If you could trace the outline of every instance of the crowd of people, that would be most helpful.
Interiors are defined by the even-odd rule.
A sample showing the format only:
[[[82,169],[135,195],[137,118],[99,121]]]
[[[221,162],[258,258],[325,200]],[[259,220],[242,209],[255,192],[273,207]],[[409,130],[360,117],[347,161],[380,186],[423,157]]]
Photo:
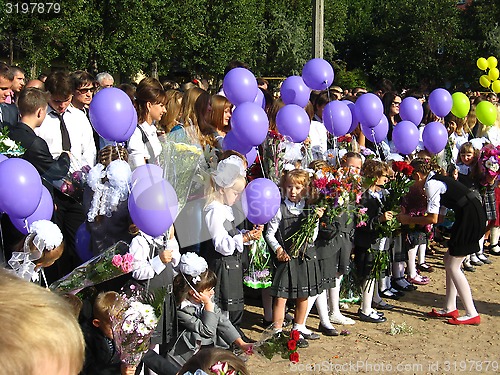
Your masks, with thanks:
[[[100,374],[151,374],[220,373],[212,367],[219,360],[242,374],[248,373],[244,363],[228,350],[251,353],[254,341],[241,330],[245,304],[244,275],[251,262],[249,248],[264,244],[273,284],[260,289],[263,308],[262,325],[278,335],[288,326],[299,332],[298,347],[307,347],[309,341],[340,334],[335,326],[386,322],[383,311],[395,308],[387,300],[400,298],[431,282],[425,274],[433,270],[426,262],[426,250],[432,235],[437,241],[448,235],[445,263],[446,275],[446,301],[444,307],[430,311],[428,316],[449,318],[448,323],[456,325],[481,323],[465,273],[492,261],[488,255],[500,255],[500,217],[496,167],[487,164],[486,152],[500,145],[500,117],[492,127],[483,126],[475,116],[474,108],[482,99],[497,103],[495,94],[470,93],[471,110],[463,120],[451,114],[441,119],[433,114],[426,99],[429,93],[415,90],[396,91],[386,79],[372,91],[381,98],[389,125],[388,137],[376,145],[365,138],[358,125],[352,133],[338,138],[328,133],[323,123],[323,110],[331,100],[355,100],[369,91],[360,87],[344,90],[335,85],[324,91],[312,91],[306,109],[311,122],[308,139],[296,144],[279,133],[275,119],[284,102],[270,91],[266,80],[258,79],[269,121],[269,135],[258,149],[258,157],[251,161],[237,151],[225,149],[224,138],[231,129],[232,105],[220,87],[214,95],[201,79],[180,85],[147,77],[136,85],[124,84],[117,87],[128,94],[137,112],[138,125],[128,141],[119,144],[101,137],[93,128],[88,108],[96,92],[114,86],[113,76],[103,72],[94,77],[86,71],[58,72],[26,82],[23,70],[0,63],[0,121],[11,139],[26,149],[22,157],[36,168],[55,205],[52,222],[32,225],[27,236],[15,228],[7,214],[2,214],[2,259],[7,268],[13,268],[11,260],[26,252],[34,266],[26,278],[45,287],[76,269],[85,260],[79,242],[82,230],[89,234],[89,252],[95,257],[119,241],[126,242],[135,261],[131,273],[97,286],[81,300],[66,296],[74,317],[80,323],[83,339],[69,327],[75,340],[69,373]],[[201,150],[200,164],[211,173],[208,183],[191,191],[178,219],[161,237],[150,236],[131,220],[127,204],[131,173],[147,164],[165,166],[165,144],[171,140],[190,144]],[[121,363],[111,325],[121,290],[133,284],[153,291],[166,287],[163,312],[141,366]],[[399,155],[392,141],[392,131],[400,123],[399,109],[402,99],[410,96],[420,100],[424,111],[420,133],[430,121],[444,122],[450,138],[446,148],[436,156],[427,151],[422,141],[412,155]],[[362,222],[348,210],[333,218],[315,199],[314,182],[330,168],[364,178],[357,205],[368,217]],[[239,218],[239,201],[247,182],[262,177],[271,180],[282,190],[281,203],[275,216],[265,225],[254,225]],[[414,182],[396,213],[388,204],[391,192],[386,187],[395,174],[394,163],[408,162]],[[356,317],[361,323],[341,313],[341,281],[352,273],[360,287],[361,304]],[[68,174],[87,169],[88,177],[81,197],[64,190],[56,183]],[[292,240],[313,214],[315,218],[312,240],[298,256]],[[319,327],[309,328],[306,321],[315,304],[320,320]],[[382,230],[382,223],[397,220],[402,228],[389,234]],[[1,271],[0,284],[15,283],[8,274]],[[462,299],[466,314],[458,316],[457,295]],[[247,67],[239,62],[230,62],[225,73],[236,67]],[[85,339],[85,359],[78,354]],[[24,308],[38,310],[36,303]],[[11,289],[0,288],[4,296]],[[287,313],[293,305],[294,317]]]

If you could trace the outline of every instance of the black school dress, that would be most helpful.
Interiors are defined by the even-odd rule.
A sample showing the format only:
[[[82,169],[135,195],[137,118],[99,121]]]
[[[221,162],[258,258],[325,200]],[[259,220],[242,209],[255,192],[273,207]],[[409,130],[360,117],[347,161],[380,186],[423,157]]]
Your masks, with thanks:
[[[464,185],[450,177],[437,174],[429,178],[443,182],[447,187],[446,193],[441,194],[440,204],[455,211],[455,221],[450,231],[450,238],[448,242],[448,247],[450,255],[455,256],[464,256],[475,253],[480,251],[479,242],[480,238],[484,235],[487,221],[485,210],[482,204],[479,194],[469,189]]]
[[[270,290],[270,294],[277,297],[290,299],[305,298],[319,294],[323,291],[322,280],[322,276],[317,257],[315,246],[308,246],[304,255],[296,258],[292,258],[287,262],[278,262]],[[279,225],[279,229],[276,234],[276,238],[285,251],[290,255],[291,242],[290,237],[299,230],[307,210],[307,205],[300,215],[292,215],[282,200],[280,208],[282,218]]]

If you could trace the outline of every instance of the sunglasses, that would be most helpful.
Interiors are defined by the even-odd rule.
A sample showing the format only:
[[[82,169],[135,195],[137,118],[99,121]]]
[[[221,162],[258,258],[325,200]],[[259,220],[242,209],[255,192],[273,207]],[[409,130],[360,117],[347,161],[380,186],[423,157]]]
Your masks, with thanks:
[[[80,88],[76,90],[77,92],[81,94],[85,94],[89,92],[94,93],[95,89],[95,87],[92,87],[88,88]]]

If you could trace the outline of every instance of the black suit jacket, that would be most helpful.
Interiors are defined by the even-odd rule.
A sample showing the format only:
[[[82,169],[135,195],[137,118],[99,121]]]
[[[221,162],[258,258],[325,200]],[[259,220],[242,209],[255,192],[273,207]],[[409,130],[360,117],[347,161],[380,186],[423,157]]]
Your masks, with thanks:
[[[33,130],[27,125],[21,122],[17,122],[14,126],[9,127],[9,137],[13,140],[19,142],[26,150],[23,156],[23,158],[32,164],[37,169],[38,173],[48,181],[58,180],[65,176],[68,172],[70,164],[70,159],[68,153],[62,153],[56,161],[52,156],[45,140],[37,136]]]
[[[14,104],[9,104],[1,103],[0,106],[2,114],[2,120],[0,128],[2,128],[8,126],[12,126],[16,124],[19,120],[19,116],[17,106]]]

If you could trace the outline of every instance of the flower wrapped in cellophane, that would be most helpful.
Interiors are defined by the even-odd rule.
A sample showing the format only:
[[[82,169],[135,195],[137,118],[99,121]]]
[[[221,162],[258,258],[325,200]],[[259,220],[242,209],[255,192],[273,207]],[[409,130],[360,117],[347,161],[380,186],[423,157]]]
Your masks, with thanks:
[[[122,308],[111,315],[111,325],[113,334],[113,338],[120,356],[120,360],[125,364],[129,366],[137,366],[140,362],[143,356],[149,349],[151,336],[155,330],[158,323],[158,318],[153,306],[140,302],[135,297],[129,298],[122,296],[123,302]]]
[[[200,191],[203,195],[204,187],[204,164],[203,166],[204,157],[202,148],[198,145],[191,144],[191,139],[183,129],[181,129],[164,135],[162,144],[163,148],[160,158],[160,165],[163,169],[164,173],[163,177],[172,185],[177,195],[179,206],[179,211],[182,210],[188,199],[192,199],[193,192]]]
[[[487,185],[496,179],[497,179],[500,174],[500,146],[496,146],[496,147],[491,144],[487,144],[481,148],[480,155],[479,154],[478,164],[481,170],[484,175],[481,182],[483,185]]]
[[[366,209],[362,208],[357,205],[361,198],[363,192],[362,185],[362,179],[360,175],[353,172],[348,168],[341,167],[336,169],[331,166],[326,166],[315,172],[312,184],[314,190],[315,204],[317,208],[324,208],[324,213],[330,222],[345,212],[348,212],[351,220],[356,220],[356,225],[361,226],[366,225],[365,220]],[[312,245],[315,230],[318,223],[319,217],[316,209],[312,208],[304,220],[299,230],[291,237],[292,241],[291,256],[295,258],[304,254],[307,246]]]
[[[262,289],[270,287],[272,284],[272,279],[270,269],[270,263],[271,257],[265,240],[262,235],[259,240],[255,240],[251,246],[249,251],[250,259],[248,270],[246,272],[243,281],[244,285],[254,289]]]
[[[20,157],[24,154],[25,150],[20,144],[20,143],[15,141],[10,138],[8,134],[9,132],[7,126],[0,131],[0,154],[8,156]]]
[[[74,269],[71,273],[56,281],[49,286],[51,290],[62,293],[69,293],[74,294],[87,287],[91,286],[119,277],[132,271],[134,266],[134,258],[132,254],[128,252],[129,246],[124,241],[119,241],[100,254]]]

